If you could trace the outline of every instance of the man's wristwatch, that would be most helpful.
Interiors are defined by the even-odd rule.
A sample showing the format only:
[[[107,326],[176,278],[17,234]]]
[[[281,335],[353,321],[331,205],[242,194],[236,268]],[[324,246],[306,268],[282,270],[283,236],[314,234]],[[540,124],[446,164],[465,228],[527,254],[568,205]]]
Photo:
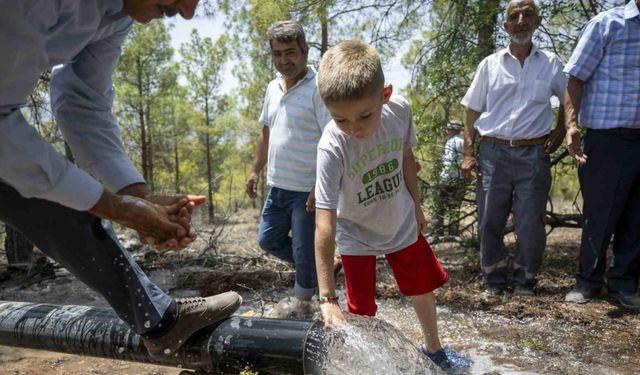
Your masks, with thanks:
[[[336,296],[327,297],[319,296],[318,299],[318,301],[320,304],[329,303],[337,304],[339,298]]]

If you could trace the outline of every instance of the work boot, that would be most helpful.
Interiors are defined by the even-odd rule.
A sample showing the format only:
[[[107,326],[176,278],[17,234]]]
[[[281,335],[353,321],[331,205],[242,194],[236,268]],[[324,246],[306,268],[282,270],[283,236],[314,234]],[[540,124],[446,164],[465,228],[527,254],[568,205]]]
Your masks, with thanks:
[[[242,303],[242,297],[235,292],[228,292],[204,298],[202,297],[185,298],[175,299],[176,307],[176,320],[173,326],[167,331],[159,337],[151,339],[149,338],[143,338],[144,343],[151,357],[162,358],[175,353],[190,336],[201,329],[210,326],[215,323],[226,318],[236,311]]]

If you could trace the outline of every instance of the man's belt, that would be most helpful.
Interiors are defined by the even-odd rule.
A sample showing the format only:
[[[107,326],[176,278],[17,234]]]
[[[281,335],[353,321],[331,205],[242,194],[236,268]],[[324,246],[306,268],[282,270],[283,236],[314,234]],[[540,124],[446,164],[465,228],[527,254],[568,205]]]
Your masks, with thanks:
[[[497,138],[485,136],[481,137],[480,140],[482,142],[486,142],[500,144],[508,145],[512,147],[521,147],[537,145],[542,145],[547,141],[548,137],[547,135],[541,137],[532,139],[514,140],[508,140]]]

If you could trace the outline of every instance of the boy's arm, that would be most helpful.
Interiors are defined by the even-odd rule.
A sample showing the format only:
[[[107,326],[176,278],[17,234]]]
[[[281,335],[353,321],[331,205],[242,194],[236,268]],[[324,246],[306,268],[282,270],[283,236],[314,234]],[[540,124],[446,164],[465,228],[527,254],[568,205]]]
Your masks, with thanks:
[[[316,208],[315,254],[319,293],[320,298],[325,298],[325,301],[321,301],[321,308],[325,324],[330,324],[340,322],[345,320],[341,310],[335,298],[335,283],[333,269],[333,261],[335,253],[336,216],[336,210],[332,209],[326,209]]]
[[[427,222],[421,207],[420,194],[419,196],[418,186],[417,169],[415,159],[411,148],[406,148],[403,152],[403,172],[405,183],[414,202],[415,207],[415,211],[418,227],[418,232],[422,232],[426,228]]]

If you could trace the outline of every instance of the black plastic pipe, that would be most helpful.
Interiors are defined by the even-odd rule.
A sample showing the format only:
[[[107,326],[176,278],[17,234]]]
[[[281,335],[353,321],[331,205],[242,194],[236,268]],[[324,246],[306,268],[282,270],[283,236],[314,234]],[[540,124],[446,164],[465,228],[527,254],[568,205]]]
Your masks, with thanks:
[[[139,335],[135,334],[110,309],[82,306],[41,304],[0,301],[0,345],[20,347],[104,358],[156,364],[226,374],[237,374],[247,366],[261,374],[322,374],[324,359],[322,323],[317,322],[234,316],[196,333],[174,354],[166,358],[158,359],[149,356]]]

